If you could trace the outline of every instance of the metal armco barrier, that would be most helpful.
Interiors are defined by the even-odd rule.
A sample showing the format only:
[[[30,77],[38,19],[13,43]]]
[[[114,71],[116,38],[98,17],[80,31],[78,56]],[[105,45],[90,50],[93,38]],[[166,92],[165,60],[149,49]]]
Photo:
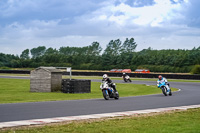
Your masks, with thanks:
[[[122,73],[118,73],[102,72],[72,72],[72,77],[73,79],[73,75],[78,76],[102,76],[104,74],[108,74],[109,76],[116,77],[121,77],[122,75]],[[196,75],[177,74],[160,74],[169,79],[187,79],[200,80],[200,75],[196,74]],[[157,78],[159,74],[149,74],[133,73],[129,73],[127,74],[131,77],[142,78]],[[30,71],[24,70],[0,70],[0,73],[7,73],[24,74],[30,74]],[[63,72],[63,75],[69,75],[69,72]]]

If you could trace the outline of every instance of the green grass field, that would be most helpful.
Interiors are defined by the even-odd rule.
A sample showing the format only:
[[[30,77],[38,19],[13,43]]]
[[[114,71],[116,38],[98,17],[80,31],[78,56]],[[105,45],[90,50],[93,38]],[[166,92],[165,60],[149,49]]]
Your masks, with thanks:
[[[159,133],[200,133],[200,108],[198,109],[190,109],[186,111],[180,111],[157,114],[144,115],[125,117],[119,117],[111,119],[92,120],[82,121],[81,122],[75,121],[67,124],[65,123],[50,125],[39,127],[29,127],[17,129],[12,129],[4,131],[1,132],[4,133],[13,133],[14,131],[17,133],[51,133],[106,133]]]
[[[0,73],[0,76],[30,76],[30,74],[12,74],[4,73]]]
[[[86,99],[103,98],[101,90],[99,89],[100,83],[98,82],[92,82],[91,87],[91,93],[75,94],[68,94],[59,92],[43,93],[30,92],[30,80],[26,79],[12,79],[0,78],[0,103],[9,103],[28,102],[48,101],[68,100],[82,99]],[[161,90],[155,86],[138,85],[134,84],[121,83],[117,83],[117,89],[119,93],[120,97],[132,96],[145,95],[153,94],[157,94],[161,93]],[[178,89],[172,88],[173,92],[174,91]]]

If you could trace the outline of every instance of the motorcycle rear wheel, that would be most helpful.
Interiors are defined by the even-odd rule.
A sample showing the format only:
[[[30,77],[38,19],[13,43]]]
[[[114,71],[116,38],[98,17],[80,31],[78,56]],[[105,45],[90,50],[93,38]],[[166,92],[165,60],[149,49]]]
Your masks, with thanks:
[[[170,88],[169,96],[172,96],[172,93]]]

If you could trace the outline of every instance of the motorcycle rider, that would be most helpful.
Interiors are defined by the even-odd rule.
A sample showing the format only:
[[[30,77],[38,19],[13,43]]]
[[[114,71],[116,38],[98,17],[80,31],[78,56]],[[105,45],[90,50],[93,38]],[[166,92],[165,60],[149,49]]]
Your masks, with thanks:
[[[158,78],[157,84],[158,88],[160,88],[162,83],[165,82],[167,90],[169,91],[170,90],[169,85],[169,84],[166,78],[165,78],[161,75],[159,75]]]
[[[122,74],[123,79],[128,75],[125,73]]]
[[[105,74],[104,73],[102,81],[107,81],[110,87],[112,87],[116,94],[117,93],[118,93],[116,89],[116,87],[112,82],[112,80],[107,76],[109,75]]]
[[[129,81],[132,82],[128,74],[124,73],[123,72],[122,77],[125,82]]]

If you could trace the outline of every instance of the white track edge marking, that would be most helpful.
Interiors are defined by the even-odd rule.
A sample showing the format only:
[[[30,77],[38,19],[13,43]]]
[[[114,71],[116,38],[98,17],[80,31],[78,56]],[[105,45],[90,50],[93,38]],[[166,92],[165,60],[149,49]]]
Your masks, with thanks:
[[[181,110],[185,110],[193,108],[200,108],[200,104],[196,105],[184,106],[173,107],[161,108],[154,109],[138,110],[134,111],[118,112],[109,113],[95,114],[87,115],[71,116],[61,117],[49,118],[41,119],[23,120],[19,121],[3,122],[0,123],[0,129],[3,128],[15,127],[22,126],[38,125],[50,123],[56,123],[66,121],[73,121],[91,119],[108,118],[112,117],[127,116],[139,114],[145,114],[152,113],[163,112],[170,111]]]

